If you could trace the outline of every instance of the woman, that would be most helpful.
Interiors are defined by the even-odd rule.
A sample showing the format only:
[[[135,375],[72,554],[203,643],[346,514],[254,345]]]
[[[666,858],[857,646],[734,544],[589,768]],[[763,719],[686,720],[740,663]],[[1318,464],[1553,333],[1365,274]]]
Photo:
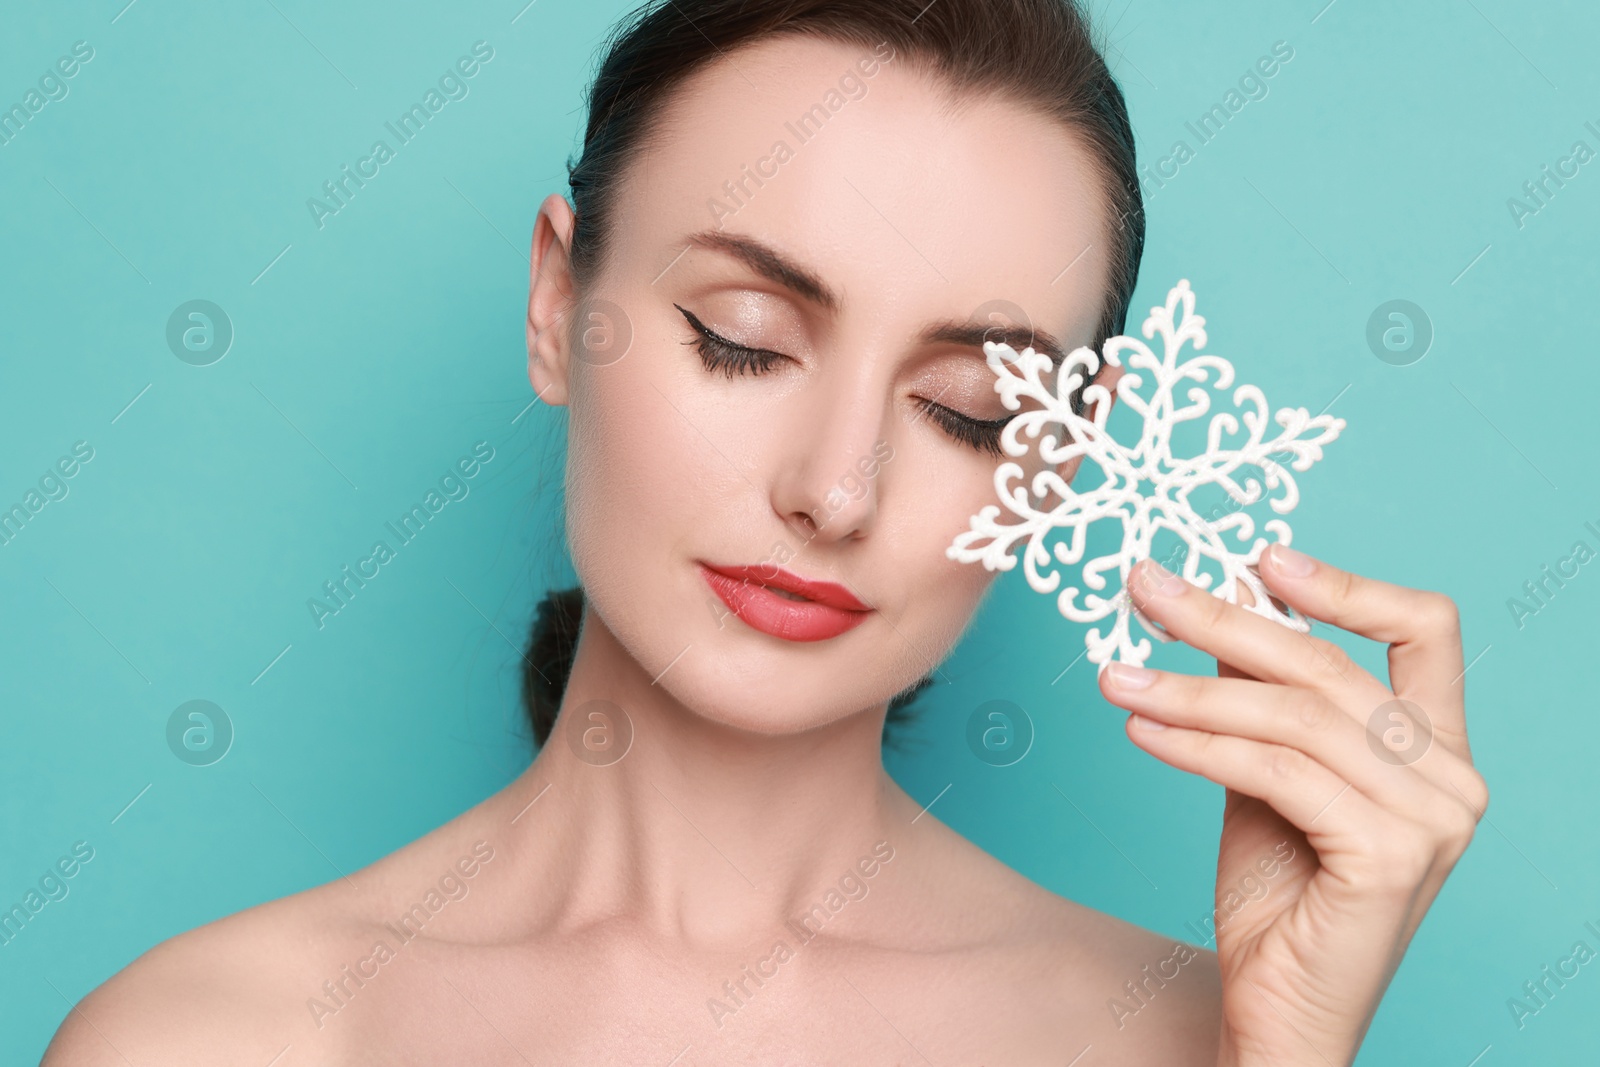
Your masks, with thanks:
[[[1066,1063],[1348,1064],[1412,933],[1471,836],[1488,797],[1465,744],[1457,615],[1448,598],[1361,578],[1290,551],[1269,551],[1261,574],[1274,594],[1311,617],[1390,644],[1390,683],[1366,674],[1330,642],[1293,633],[1141,564],[1131,590],[1150,618],[1219,661],[1218,678],[1108,668],[1100,684],[1141,749],[1228,787],[1218,871],[1218,902],[1269,869],[1273,890],[1222,925],[1213,955],[1047,893],[950,832],[887,777],[879,754],[885,716],[958,641],[994,575],[949,561],[943,549],[990,496],[1002,408],[980,348],[985,336],[1065,351],[1122,332],[1142,250],[1143,220],[1126,108],[1079,14],[1062,0],[677,0],[645,10],[612,43],[593,90],[583,154],[570,174],[575,204],[552,194],[535,221],[527,328],[530,382],[544,403],[569,409],[566,531],[582,590],[546,602],[530,648],[528,692],[540,754],[513,784],[420,840],[349,876],[206,926],[156,947],[79,1004],[46,1054],[46,1064],[622,1063]],[[1383,760],[1369,744],[1368,718],[1398,695],[1424,708],[1435,732],[1420,760]],[[582,614],[576,649],[563,646],[562,618]],[[997,326],[992,308],[1027,309]]]

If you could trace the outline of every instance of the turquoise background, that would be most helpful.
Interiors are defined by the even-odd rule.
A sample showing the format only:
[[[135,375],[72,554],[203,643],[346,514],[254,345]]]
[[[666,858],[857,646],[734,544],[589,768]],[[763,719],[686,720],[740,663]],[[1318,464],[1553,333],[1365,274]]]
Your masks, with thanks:
[[[156,942],[228,913],[329,879],[403,845],[507,783],[530,759],[517,701],[516,649],[540,591],[568,577],[556,525],[562,422],[532,400],[524,369],[525,250],[539,199],[564,187],[595,49],[624,3],[315,4],[300,0],[220,4],[8,4],[0,16],[0,106],[10,106],[79,39],[96,54],[0,153],[0,505],[10,506],[81,439],[95,455],[1,553],[0,904],[9,905],[78,840],[93,858],[0,955],[0,1059],[32,1063],[74,1001]],[[1594,325],[1600,162],[1591,162],[1519,229],[1506,202],[1600,123],[1600,9],[1577,0],[1526,7],[1510,0],[1192,4],[1135,0],[1099,6],[1146,163],[1160,156],[1279,39],[1295,51],[1256,99],[1147,200],[1150,236],[1130,327],[1182,276],[1194,283],[1213,343],[1275,402],[1331,407],[1350,427],[1303,483],[1295,543],[1357,572],[1454,595],[1463,613],[1474,753],[1494,792],[1488,818],[1421,929],[1372,1026],[1361,1064],[1594,1063],[1600,967],[1589,966],[1519,1032],[1505,1002],[1600,922],[1599,662],[1600,563],[1591,563],[1520,629],[1506,602],[1600,523]],[[1056,892],[1180,938],[1209,910],[1222,791],[1137,752],[1081,662],[1082,632],[1011,574],[997,588],[888,765],[942,820]],[[431,123],[319,231],[304,204],[479,39],[495,54]],[[320,632],[304,604],[481,440],[496,458]],[[965,745],[966,716],[992,698],[1023,706],[1038,730],[1033,750],[1013,767],[986,766]],[[236,332],[226,358],[203,368],[176,359],[164,336],[173,309],[194,298],[220,304]],[[194,698],[222,706],[237,732],[225,760],[186,766],[166,746],[168,716]],[[1391,298],[1419,303],[1436,331],[1425,359],[1393,367],[1368,350],[1367,317]],[[1207,671],[1201,655],[1164,645],[1158,665]],[[1346,638],[1361,663],[1381,670],[1381,648]]]

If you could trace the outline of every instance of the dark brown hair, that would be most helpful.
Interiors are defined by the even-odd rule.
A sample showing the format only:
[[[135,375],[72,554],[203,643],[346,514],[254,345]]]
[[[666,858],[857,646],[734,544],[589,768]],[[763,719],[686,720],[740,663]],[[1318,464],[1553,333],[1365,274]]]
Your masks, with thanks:
[[[1136,168],[1134,141],[1123,95],[1106,65],[1088,19],[1072,0],[654,0],[635,10],[614,29],[587,97],[588,117],[582,151],[568,167],[576,224],[569,258],[574,285],[580,292],[599,276],[616,222],[614,209],[628,163],[645,147],[674,91],[703,66],[744,46],[788,34],[874,48],[887,41],[897,61],[933,74],[953,92],[998,95],[1055,118],[1079,137],[1098,166],[1110,226],[1110,283],[1100,313],[1093,347],[1123,330],[1143,251],[1144,215]],[[543,744],[552,729],[573,663],[583,610],[582,588],[552,591],[539,606],[524,659],[522,692],[536,744]],[[931,680],[931,675],[891,700],[886,727],[906,717],[905,708]]]

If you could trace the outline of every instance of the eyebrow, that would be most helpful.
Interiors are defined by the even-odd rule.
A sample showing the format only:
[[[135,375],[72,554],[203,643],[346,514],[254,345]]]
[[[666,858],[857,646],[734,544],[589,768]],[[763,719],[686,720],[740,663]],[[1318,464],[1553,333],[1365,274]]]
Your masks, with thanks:
[[[760,276],[831,312],[837,312],[843,302],[815,273],[757,238],[706,229],[692,234],[686,239],[693,244],[732,255]],[[1020,352],[1027,346],[1048,357],[1057,368],[1065,357],[1065,351],[1058,340],[1046,330],[1026,325],[1000,325],[973,320],[946,320],[931,324],[922,331],[918,340],[925,345],[943,343],[981,348],[987,340],[1005,344]]]
[[[714,231],[701,231],[689,236],[688,240],[703,247],[728,253],[738,259],[757,274],[830,311],[837,312],[843,302],[816,274],[794,262],[767,244],[751,237]]]
[[[1008,345],[1019,352],[1029,347],[1049,358],[1054,366],[1059,367],[1066,355],[1057,338],[1045,330],[1025,325],[999,325],[970,320],[966,321],[951,320],[930,325],[922,333],[920,339],[923,344],[946,343],[981,348],[984,343],[990,341]]]

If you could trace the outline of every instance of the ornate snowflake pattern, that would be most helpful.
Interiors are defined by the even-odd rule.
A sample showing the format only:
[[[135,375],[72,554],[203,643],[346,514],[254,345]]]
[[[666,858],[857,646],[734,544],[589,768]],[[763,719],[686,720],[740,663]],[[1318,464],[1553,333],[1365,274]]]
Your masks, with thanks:
[[[1134,640],[1132,620],[1159,642],[1174,640],[1136,609],[1127,591],[1130,569],[1149,555],[1159,531],[1175,533],[1180,547],[1164,564],[1184,579],[1232,603],[1239,603],[1241,585],[1251,591],[1249,610],[1303,633],[1310,624],[1294,609],[1279,610],[1255,570],[1268,538],[1255,537],[1255,520],[1242,509],[1265,499],[1276,514],[1288,514],[1300,500],[1293,472],[1306,472],[1344,428],[1344,420],[1298,408],[1281,408],[1271,420],[1279,431],[1269,438],[1269,408],[1260,388],[1245,383],[1232,392],[1232,408],[1209,415],[1204,453],[1186,459],[1172,455],[1172,434],[1177,425],[1206,417],[1214,394],[1229,389],[1235,377],[1230,361],[1199,351],[1206,345],[1205,319],[1194,313],[1195,296],[1185,278],[1170,290],[1164,306],[1153,306],[1141,329],[1146,340],[1161,333],[1164,351],[1159,357],[1141,339],[1116,335],[1103,345],[1104,363],[1125,370],[1115,386],[1117,400],[1144,420],[1140,439],[1131,448],[1112,437],[1106,427],[1110,394],[1101,384],[1083,390],[1084,407],[1094,406],[1090,419],[1073,412],[1069,399],[1101,369],[1101,359],[1086,346],[1067,355],[1056,375],[1055,392],[1040,378],[1053,368],[1048,355],[990,342],[983,347],[1005,407],[1016,412],[1026,397],[1039,405],[1012,418],[1003,429],[1001,447],[1008,456],[1022,457],[1030,450],[1022,435],[1034,439],[1045,468],[1025,487],[1023,467],[1012,461],[999,465],[994,486],[1005,509],[1021,521],[1000,523],[1001,506],[985,505],[945,552],[949,558],[1007,572],[1018,562],[1011,548],[1022,541],[1026,579],[1037,593],[1055,593],[1062,580],[1056,564],[1074,565],[1084,558],[1087,528],[1100,519],[1120,520],[1124,536],[1120,551],[1088,560],[1080,569],[1084,591],[1073,585],[1060,591],[1056,607],[1070,621],[1092,623],[1116,615],[1108,633],[1092,627],[1086,636],[1087,656],[1103,670],[1112,657],[1139,666],[1153,649],[1148,636]],[[1056,471],[1056,467],[1081,456],[1104,471],[1103,484],[1079,494]],[[1219,486],[1232,501],[1230,512],[1211,522],[1196,511],[1190,497],[1203,486]],[[1275,517],[1262,525],[1282,545],[1291,543],[1289,523]],[[1111,571],[1119,576],[1119,591],[1105,596]],[[1045,543],[1055,529],[1070,531],[1070,539]],[[1045,429],[1054,423],[1066,428],[1065,440]],[[1184,344],[1193,346],[1190,358],[1179,360]]]

